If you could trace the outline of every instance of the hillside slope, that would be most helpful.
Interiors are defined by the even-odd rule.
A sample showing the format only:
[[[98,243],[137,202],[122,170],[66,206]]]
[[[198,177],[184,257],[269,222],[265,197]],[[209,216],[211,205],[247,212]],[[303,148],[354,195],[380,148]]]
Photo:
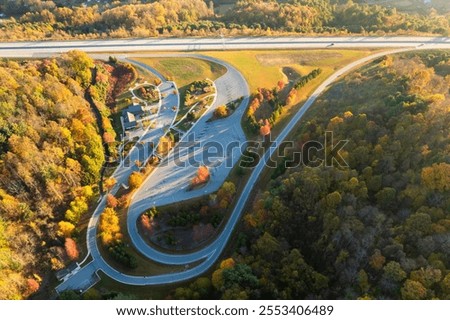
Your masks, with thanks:
[[[281,163],[268,187],[260,192],[250,211],[245,217],[244,228],[238,238],[235,252],[218,267],[211,279],[216,297],[227,298],[300,299],[306,298],[431,299],[449,299],[450,289],[450,139],[449,79],[450,53],[437,51],[390,56],[367,65],[348,75],[328,90],[312,108],[294,135],[295,150],[286,150],[285,160],[290,159],[293,151],[300,151],[310,140],[324,143],[325,131],[333,132],[335,146],[340,139],[349,141],[340,153],[345,162],[322,163],[324,149],[312,154],[304,164],[280,174],[288,163]],[[192,285],[184,290],[177,290],[174,295],[179,298],[195,296],[196,287]]]

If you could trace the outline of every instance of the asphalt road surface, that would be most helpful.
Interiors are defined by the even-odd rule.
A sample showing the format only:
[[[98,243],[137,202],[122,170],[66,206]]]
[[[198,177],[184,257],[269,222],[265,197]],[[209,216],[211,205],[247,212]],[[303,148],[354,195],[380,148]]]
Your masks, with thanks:
[[[320,94],[343,74],[364,63],[384,55],[404,50],[425,49],[450,49],[450,38],[442,37],[323,37],[313,38],[291,37],[282,37],[278,38],[241,38],[207,39],[201,38],[175,39],[101,40],[91,41],[31,42],[0,43],[0,57],[37,57],[48,56],[76,49],[88,52],[113,52],[117,56],[123,53],[137,51],[173,51],[206,50],[257,49],[284,49],[333,48],[392,48],[388,51],[372,55],[354,62],[339,70],[322,83],[295,115],[273,143],[278,146],[298,123]],[[203,273],[213,266],[223,251],[242,213],[244,206],[253,187],[269,158],[276,149],[270,148],[253,171],[239,198],[230,218],[218,238],[205,248],[191,254],[179,255],[161,253],[145,244],[135,230],[136,220],[142,209],[154,205],[165,204],[199,196],[205,189],[208,193],[217,190],[219,183],[199,191],[190,193],[185,191],[186,180],[181,179],[181,172],[174,177],[165,175],[166,171],[155,171],[152,182],[146,182],[135,195],[130,211],[128,226],[133,242],[140,251],[151,259],[169,264],[186,265],[195,261],[199,262],[195,267],[179,272],[154,276],[132,276],[120,273],[107,264],[99,253],[96,242],[96,228],[98,217],[106,204],[103,197],[88,227],[88,247],[93,260],[85,265],[80,271],[57,287],[58,292],[70,289],[76,289],[100,270],[118,282],[133,285],[154,285],[178,282],[193,278]],[[236,139],[241,142],[241,129],[230,123],[224,122],[223,129],[233,128],[225,134],[217,134],[208,130],[207,116],[193,128],[192,133],[198,133],[201,140],[200,144],[225,137],[229,140]],[[217,103],[234,97],[237,93],[228,94],[231,91],[248,87],[241,82],[242,76],[229,67],[227,74],[215,81],[218,88]],[[146,189],[155,187],[171,189],[170,193],[154,192]],[[223,182],[227,170],[221,170],[216,179]],[[239,108],[235,115],[242,115],[243,108]],[[230,154],[229,159],[236,159],[236,155]],[[240,85],[232,87],[236,80]],[[193,175],[191,170],[186,176]]]
[[[138,239],[132,241],[137,244],[137,248],[151,259],[170,264],[188,264],[194,261],[200,261],[200,263],[194,267],[183,271],[161,275],[144,277],[125,275],[110,267],[103,259],[100,255],[96,256],[93,262],[96,266],[97,270],[101,270],[110,277],[119,282],[132,285],[158,285],[179,282],[196,277],[205,272],[213,266],[223,251],[236,225],[240,218],[251,191],[260,174],[263,170],[267,161],[276,149],[271,147],[266,153],[252,173],[240,196],[234,209],[222,232],[215,241],[206,247],[196,252],[189,254],[179,255],[163,253],[153,249],[145,244],[140,243],[142,240],[138,234],[132,229],[130,236],[136,235]],[[372,55],[361,59],[352,63],[337,71],[321,84],[314,92],[279,135],[274,143],[277,146],[285,139],[288,134],[297,124],[319,96],[335,81],[345,73],[362,64],[387,54],[403,51],[404,49],[392,50]],[[57,288],[59,292],[64,291],[64,288],[72,288],[71,284],[75,283],[76,274]],[[129,220],[128,226],[135,224],[135,218]],[[90,239],[90,241],[95,241],[95,239]],[[132,213],[133,216],[138,213]]]
[[[65,52],[76,49],[88,52],[115,52],[113,53],[144,51],[184,51],[207,50],[264,49],[294,49],[317,48],[413,48],[417,47],[432,48],[450,48],[450,38],[446,37],[378,37],[352,36],[350,37],[259,37],[213,38],[152,38],[140,39],[106,40],[66,41],[5,42],[0,44],[0,56],[7,57],[20,57],[43,56]]]
[[[145,210],[155,206],[160,206],[202,196],[217,191],[224,182],[229,173],[241,156],[240,146],[246,141],[244,133],[240,125],[240,120],[245,111],[249,95],[249,89],[243,76],[232,66],[224,62],[208,57],[201,58],[225,65],[227,72],[215,81],[217,96],[213,104],[186,135],[181,139],[179,146],[172,151],[160,166],[156,168],[134,195],[129,210],[127,218],[128,231],[134,245],[142,254],[155,261],[167,264],[187,264],[207,257],[211,253],[210,249],[187,255],[171,255],[160,252],[147,245],[138,233],[136,221]],[[232,115],[223,119],[212,121],[208,121],[217,107],[240,98],[244,98]],[[190,184],[200,165],[209,165],[211,178],[207,185],[201,188],[189,191]],[[205,152],[215,153],[213,157],[206,159]],[[230,141],[234,142],[230,148]],[[192,57],[201,57],[188,55]]]

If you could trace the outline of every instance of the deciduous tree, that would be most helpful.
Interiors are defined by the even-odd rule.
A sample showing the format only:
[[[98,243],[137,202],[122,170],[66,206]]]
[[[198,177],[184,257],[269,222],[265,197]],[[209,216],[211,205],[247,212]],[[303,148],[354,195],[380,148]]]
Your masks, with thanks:
[[[75,229],[75,227],[72,223],[65,221],[60,221],[58,224],[58,235],[65,238],[70,238],[72,234]]]
[[[204,166],[200,166],[195,177],[194,178],[191,183],[192,186],[196,186],[204,183],[208,181],[210,177],[210,175],[208,167]]]
[[[214,112],[214,116],[217,118],[224,118],[228,116],[228,111],[226,106],[224,105],[220,105],[222,106],[217,107]]]
[[[130,176],[129,175],[128,183],[131,191],[135,190],[140,187],[143,182],[143,177],[141,173],[134,171],[136,172],[132,172]]]
[[[420,282],[407,279],[409,280],[406,280],[402,288],[401,289],[401,294],[403,299],[408,300],[416,300],[423,299],[425,298],[427,294],[427,290]]]
[[[269,135],[271,131],[271,126],[268,120],[266,118],[264,122],[264,123],[260,128],[260,135],[264,137],[265,136]]]
[[[122,239],[122,235],[120,231],[119,219],[116,212],[111,208],[106,208],[100,216],[99,229],[99,234],[103,244],[107,246],[114,244]]]
[[[71,238],[66,238],[65,241],[65,247],[66,253],[69,259],[72,260],[77,260],[79,256],[79,254],[76,242]]]
[[[117,207],[119,202],[118,202],[117,198],[113,195],[112,194],[108,194],[107,196],[106,203],[107,207],[112,208],[114,208],[113,209]]]

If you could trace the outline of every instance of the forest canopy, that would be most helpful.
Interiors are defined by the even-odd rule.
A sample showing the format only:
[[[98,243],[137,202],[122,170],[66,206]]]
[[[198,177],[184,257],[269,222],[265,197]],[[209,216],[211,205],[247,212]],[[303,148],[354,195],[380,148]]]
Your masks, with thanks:
[[[20,1],[0,0],[0,10],[5,15],[0,22],[0,39],[13,40],[66,39],[147,37],[168,36],[190,36],[247,35],[318,34],[346,34],[350,33],[365,34],[433,34],[448,35],[450,30],[449,23],[449,11],[440,13],[431,8],[424,14],[405,13],[393,8],[350,1],[328,0],[289,0],[285,1],[267,0],[250,0],[228,1],[231,6],[226,10],[216,10],[215,6],[221,8],[222,1],[187,0],[179,1],[173,0],[135,1],[131,4],[124,4],[118,1],[98,1],[91,6],[79,1],[64,1],[24,0]]]
[[[0,67],[0,299],[18,299],[27,297],[38,289],[43,281],[47,282],[52,270],[58,270],[79,256],[76,239],[79,235],[78,225],[82,216],[86,214],[98,188],[101,168],[105,159],[100,132],[93,108],[104,103],[105,98],[91,97],[92,106],[86,99],[90,92],[104,90],[111,93],[109,78],[115,67],[93,60],[83,52],[72,51],[57,58],[50,58],[39,60],[0,60]]]

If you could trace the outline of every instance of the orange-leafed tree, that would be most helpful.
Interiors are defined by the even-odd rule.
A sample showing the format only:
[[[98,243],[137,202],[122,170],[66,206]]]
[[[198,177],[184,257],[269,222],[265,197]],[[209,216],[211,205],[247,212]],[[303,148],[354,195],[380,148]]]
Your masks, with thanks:
[[[297,90],[294,88],[292,88],[289,92],[289,93],[286,99],[286,105],[289,105],[293,103],[297,95]]]
[[[123,208],[125,208],[129,206],[130,200],[130,194],[125,194],[118,198],[118,207]]]
[[[112,133],[108,132],[105,132],[103,135],[103,141],[106,143],[111,143],[115,141],[115,138]]]
[[[152,230],[152,222],[148,215],[146,214],[142,214],[141,217],[141,222],[142,228],[143,228],[145,232],[150,233]]]
[[[34,279],[30,278],[31,279],[27,279],[27,292],[28,294],[32,294],[38,291],[40,286],[38,282]]]
[[[119,202],[115,196],[111,194],[108,194],[106,200],[106,206],[110,208],[115,208],[117,207]]]
[[[249,115],[253,115],[256,110],[260,107],[262,99],[261,101],[257,98],[255,97],[251,102],[249,107],[248,114]]]
[[[263,99],[259,99],[261,103],[265,98],[266,101],[271,101],[275,98],[274,97],[273,91],[265,88],[259,88],[259,93],[262,94],[263,98]]]
[[[74,260],[78,259],[79,255],[79,253],[76,242],[71,238],[66,238],[65,241],[65,247],[66,253],[69,259],[73,261]]]
[[[192,181],[192,185],[195,186],[204,183],[208,181],[210,177],[210,175],[208,167],[204,166],[200,166],[197,172],[197,174]]]
[[[264,122],[264,126],[263,124],[260,128],[260,133],[262,136],[266,136],[270,134],[271,130],[271,127],[269,121],[266,119]]]
[[[228,113],[227,107],[224,105],[222,105],[218,107],[217,108],[214,112],[214,116],[217,118],[222,118],[227,117]]]
[[[285,84],[281,79],[279,82],[278,80],[277,86],[277,90],[278,92],[284,89],[285,85]]]
[[[255,98],[259,100],[259,102],[261,102],[262,103],[264,99],[264,97],[262,93],[262,91],[265,89],[258,88],[257,91],[256,95],[255,93]]]

